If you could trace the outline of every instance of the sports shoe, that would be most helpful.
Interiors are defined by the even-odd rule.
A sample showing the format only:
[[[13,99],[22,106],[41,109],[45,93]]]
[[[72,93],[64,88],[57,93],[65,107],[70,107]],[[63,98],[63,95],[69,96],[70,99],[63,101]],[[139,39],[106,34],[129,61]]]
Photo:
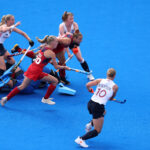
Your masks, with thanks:
[[[20,48],[18,44],[15,44],[13,48],[11,49],[11,53],[13,53],[18,52],[18,51]]]
[[[46,99],[43,97],[41,101],[43,103],[49,104],[50,105],[54,105],[56,103],[51,100],[54,98],[50,98]]]
[[[92,74],[88,74],[90,75],[87,75],[87,78],[91,81],[93,81],[95,79],[93,75]]]
[[[75,142],[80,145],[80,146],[84,148],[88,148],[88,145],[84,142],[86,141],[82,140],[78,135],[77,139],[75,139]]]
[[[70,85],[70,82],[67,80],[66,80],[65,76],[63,79],[61,76],[60,81],[61,82],[66,85]]]
[[[87,132],[91,131],[92,127],[91,122],[87,124],[86,123],[85,130]]]
[[[3,97],[0,102],[3,107],[5,105],[7,101],[7,97]]]

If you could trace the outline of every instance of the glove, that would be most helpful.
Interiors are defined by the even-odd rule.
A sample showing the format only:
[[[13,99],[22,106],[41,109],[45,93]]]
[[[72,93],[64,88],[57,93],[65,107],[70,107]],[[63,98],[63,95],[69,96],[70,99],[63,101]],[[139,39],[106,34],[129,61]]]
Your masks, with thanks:
[[[73,49],[73,53],[76,54],[78,53],[78,48],[76,47],[74,48]]]
[[[91,87],[89,90],[90,93],[94,93],[94,91]]]
[[[35,43],[31,40],[29,41],[29,45],[32,47],[34,44]]]

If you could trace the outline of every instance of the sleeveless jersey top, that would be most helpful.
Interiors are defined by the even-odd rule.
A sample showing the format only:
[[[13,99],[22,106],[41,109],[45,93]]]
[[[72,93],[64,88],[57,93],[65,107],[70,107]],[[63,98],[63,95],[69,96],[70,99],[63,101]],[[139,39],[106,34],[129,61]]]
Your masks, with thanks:
[[[112,80],[108,79],[102,79],[100,83],[98,84],[95,92],[94,93],[94,94],[91,99],[93,101],[100,104],[106,105],[106,104],[111,97],[112,97],[113,93],[113,87],[115,84]]]

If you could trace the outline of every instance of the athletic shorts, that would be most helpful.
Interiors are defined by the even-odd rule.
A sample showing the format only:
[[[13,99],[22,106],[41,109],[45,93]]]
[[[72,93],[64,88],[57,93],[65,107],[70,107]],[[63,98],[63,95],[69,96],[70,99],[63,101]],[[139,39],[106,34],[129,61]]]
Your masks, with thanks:
[[[100,104],[95,102],[91,100],[88,102],[88,109],[89,113],[93,116],[93,119],[97,119],[103,117],[104,117],[105,108],[103,104]]]
[[[3,44],[0,44],[0,56],[2,56],[8,51],[4,48]]]
[[[25,76],[29,78],[29,79],[35,81],[40,80],[44,77],[49,75],[48,74],[38,70],[37,68],[36,70],[29,67],[28,69],[24,74]]]

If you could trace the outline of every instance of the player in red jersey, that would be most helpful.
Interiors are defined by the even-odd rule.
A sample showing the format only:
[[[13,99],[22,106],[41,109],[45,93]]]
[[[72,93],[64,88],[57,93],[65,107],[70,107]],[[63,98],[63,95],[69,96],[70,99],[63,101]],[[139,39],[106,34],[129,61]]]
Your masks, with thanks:
[[[58,43],[57,47],[52,51],[55,52],[56,56],[57,57],[59,61],[59,65],[65,65],[65,48],[68,47],[76,54],[75,50],[77,50],[77,48],[80,44],[82,41],[82,35],[79,30],[76,30],[75,33],[71,34],[65,34],[67,35],[57,37],[58,41]],[[65,69],[61,69],[60,71],[59,69],[59,73],[61,82],[65,83],[63,84],[68,84],[69,86],[70,82],[66,80],[66,78]],[[86,71],[89,71],[88,65],[84,64],[86,65],[84,66]],[[42,42],[39,39],[37,40],[40,42]]]
[[[58,80],[54,77],[48,74],[43,72],[43,68],[51,61],[56,69],[63,69],[70,70],[70,68],[66,66],[61,66],[57,64],[56,60],[56,56],[54,52],[52,50],[56,48],[58,44],[58,41],[56,37],[54,36],[47,36],[40,42],[44,43],[46,44],[42,47],[33,63],[30,65],[28,69],[25,73],[25,78],[21,85],[13,89],[7,96],[2,98],[1,101],[1,105],[4,106],[6,102],[16,95],[17,94],[22,90],[26,88],[32,80],[37,81],[35,80],[40,80],[45,81],[51,83],[49,86],[47,91],[45,95],[42,99],[42,102],[45,103],[52,105],[56,103],[51,100],[53,99],[48,97],[53,93],[53,92],[55,89],[58,82]]]

